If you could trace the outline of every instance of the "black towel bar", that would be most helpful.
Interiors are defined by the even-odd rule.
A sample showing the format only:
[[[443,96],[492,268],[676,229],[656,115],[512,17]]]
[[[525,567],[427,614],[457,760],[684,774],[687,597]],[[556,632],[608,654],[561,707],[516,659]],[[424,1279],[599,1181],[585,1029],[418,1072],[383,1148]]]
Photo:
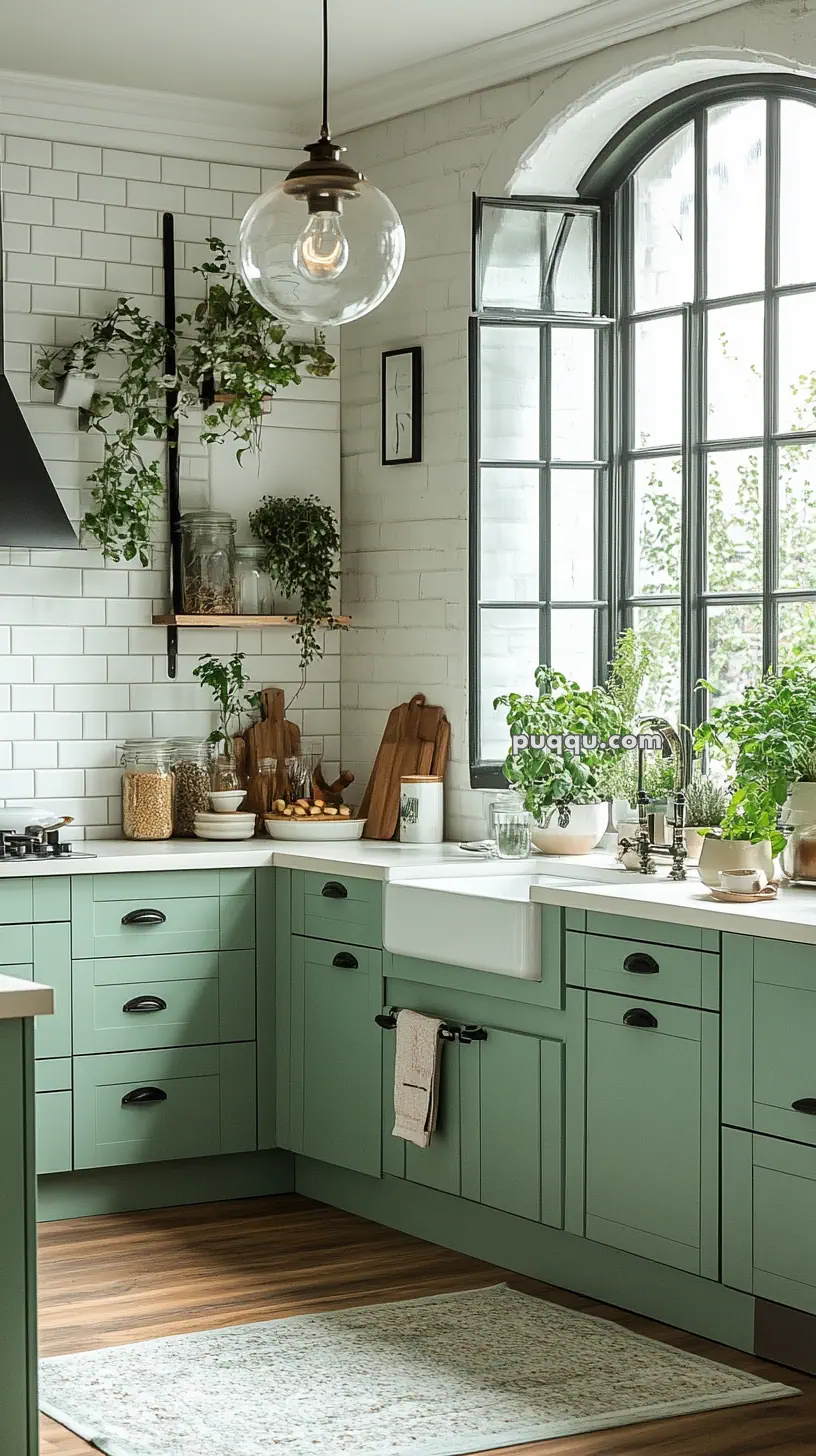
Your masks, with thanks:
[[[439,1035],[441,1039],[451,1042],[459,1041],[463,1045],[476,1041],[487,1041],[487,1031],[483,1028],[474,1025],[456,1026],[445,1023],[440,1028]],[[391,1030],[396,1029],[398,1008],[392,1007],[390,1013],[377,1015],[374,1020],[382,1029]]]

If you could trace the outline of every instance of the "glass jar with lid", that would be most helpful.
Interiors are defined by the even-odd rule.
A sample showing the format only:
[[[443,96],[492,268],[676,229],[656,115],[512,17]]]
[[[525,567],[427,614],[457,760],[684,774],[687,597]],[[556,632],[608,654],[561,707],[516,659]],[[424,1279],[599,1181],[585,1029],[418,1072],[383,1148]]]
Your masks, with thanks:
[[[190,615],[235,615],[237,608],[236,591],[235,520],[228,512],[198,510],[184,513],[181,518],[182,544],[182,600],[184,613]]]
[[[201,812],[209,812],[213,747],[211,743],[193,738],[177,738],[168,741],[174,777],[174,835],[184,837],[193,837],[195,832],[195,816]]]
[[[173,827],[174,778],[172,768],[172,755],[169,739],[156,740],[129,740],[121,747],[122,779],[122,824],[124,837],[134,840],[162,840],[171,838]]]
[[[273,612],[273,587],[271,578],[266,568],[267,548],[261,545],[245,545],[236,548],[236,587],[238,614],[268,616]]]

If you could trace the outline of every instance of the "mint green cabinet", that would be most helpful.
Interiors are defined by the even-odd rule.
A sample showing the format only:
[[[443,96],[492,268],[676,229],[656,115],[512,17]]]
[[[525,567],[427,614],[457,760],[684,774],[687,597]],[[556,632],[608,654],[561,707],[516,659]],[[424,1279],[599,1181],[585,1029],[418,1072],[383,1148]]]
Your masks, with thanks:
[[[382,946],[382,887],[380,881],[355,877],[295,870],[291,877],[291,926],[294,934],[376,948]]]
[[[36,1139],[36,1169],[38,1174],[69,1172],[73,1166],[72,1062],[70,1057],[57,1059],[38,1060],[35,1065]]]
[[[378,1177],[381,1171],[381,1033],[374,1019],[382,1007],[382,953],[366,947],[294,936],[291,943],[290,1147],[304,1155]]]
[[[72,888],[73,957],[79,959],[250,949],[255,945],[254,871],[165,872],[130,875],[99,875],[75,877]]]
[[[816,1148],[727,1127],[723,1129],[723,1228],[722,1245],[724,1282],[759,1297],[816,1315]]]
[[[215,952],[136,957],[118,957],[74,962],[73,972],[74,1053],[85,1054],[252,1040],[255,1036],[255,957],[252,951]]]
[[[35,1171],[35,1109],[33,1027],[30,1020],[0,1021],[0,1096],[3,1112],[0,1122],[0,1355],[0,1449],[7,1456],[36,1456],[39,1450],[37,1397]]]
[[[74,1058],[74,1167],[91,1168],[249,1151],[256,1147],[255,1043],[222,1045],[80,1057]]]
[[[641,938],[627,939],[622,930],[619,936],[594,934],[578,935],[568,930],[566,952],[567,976],[569,984],[583,986],[595,990],[714,1010],[719,1009],[719,956],[711,952],[669,945],[659,945]]]
[[[591,991],[587,996],[586,1093],[586,1237],[694,1273],[718,1277],[719,1023],[715,1014]]]

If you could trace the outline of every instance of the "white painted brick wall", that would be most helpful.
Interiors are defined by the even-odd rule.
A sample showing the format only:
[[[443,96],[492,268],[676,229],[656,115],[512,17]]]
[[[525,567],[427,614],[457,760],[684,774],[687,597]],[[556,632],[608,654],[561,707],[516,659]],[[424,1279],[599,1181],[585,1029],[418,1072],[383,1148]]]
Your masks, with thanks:
[[[96,549],[75,553],[0,549],[0,799],[10,802],[36,798],[75,816],[77,838],[120,836],[118,746],[126,736],[206,735],[216,722],[207,695],[191,676],[200,653],[246,651],[253,685],[280,684],[293,696],[300,679],[292,633],[284,631],[181,632],[178,682],[167,680],[165,630],[151,625],[152,613],[168,609],[167,522],[158,525],[152,570],[106,565]],[[74,341],[83,325],[128,292],[155,317],[162,317],[161,212],[170,209],[176,218],[178,307],[181,311],[202,295],[202,281],[189,270],[208,253],[203,240],[212,232],[233,243],[248,197],[261,187],[260,168],[60,141],[56,122],[54,139],[6,135],[2,167],[5,264],[5,353],[7,374],[67,510],[75,525],[85,508],[84,480],[100,453],[100,440],[78,432],[76,414],[58,408],[29,378],[37,346]],[[314,491],[339,504],[339,379],[304,383],[296,399],[276,402],[259,473],[250,461],[237,485],[249,500],[269,489]],[[340,762],[340,646],[337,634],[327,634],[326,655],[289,713],[308,735],[322,738],[329,767]],[[207,488],[207,458],[196,442],[183,447],[182,490]],[[222,458],[218,473],[231,483],[234,475]]]

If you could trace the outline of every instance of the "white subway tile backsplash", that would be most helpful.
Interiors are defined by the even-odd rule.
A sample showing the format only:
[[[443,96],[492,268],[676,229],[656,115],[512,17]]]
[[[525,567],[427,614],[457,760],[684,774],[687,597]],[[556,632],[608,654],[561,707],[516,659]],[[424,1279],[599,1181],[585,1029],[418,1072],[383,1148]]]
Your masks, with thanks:
[[[49,287],[35,283],[32,287],[32,311],[55,315],[67,314],[74,315],[79,314],[79,294],[78,289],[65,287]]]
[[[55,142],[53,149],[53,166],[57,169],[96,174],[100,173],[102,169],[102,149],[98,147],[69,143]]]
[[[131,263],[107,263],[106,268],[106,286],[109,291],[128,294],[150,292],[153,284],[152,268],[144,266],[138,266]]]
[[[64,739],[81,739],[83,735],[82,713],[35,712],[34,717],[34,736],[38,739],[50,739],[60,741]]]
[[[5,158],[8,163],[19,163],[48,168],[52,167],[52,147],[50,141],[25,137],[7,136],[5,146]]]
[[[32,713],[11,711],[0,714],[0,741],[31,740],[34,735],[34,717]]]
[[[208,187],[210,182],[210,164],[205,161],[193,160],[181,158],[165,157],[161,163],[161,177],[164,182],[197,187]]]
[[[45,799],[82,796],[85,792],[85,772],[80,769],[71,770],[65,769],[36,769],[35,774],[35,794],[38,799]]]
[[[27,223],[7,221],[3,225],[3,244],[7,252],[25,253],[31,250],[31,229]]]
[[[32,283],[49,284],[54,282],[55,276],[55,265],[53,257],[25,254],[18,254],[12,253],[7,256],[6,265],[6,275],[11,280]]]
[[[105,210],[105,225],[107,233],[124,234],[128,236],[139,235],[147,237],[155,237],[158,233],[158,214],[154,211],[124,207],[107,206]]]
[[[103,231],[105,224],[105,210],[103,204],[94,202],[57,199],[54,204],[54,221],[56,225],[67,228],[95,231]]]
[[[156,729],[153,724],[150,713],[146,711],[107,713],[107,736],[118,744],[123,743],[126,739],[143,738],[150,737],[154,732],[163,737],[160,729]]]
[[[187,187],[185,191],[185,209],[188,213],[205,215],[212,218],[233,219],[232,192]]]
[[[115,796],[121,792],[121,780],[122,770],[120,766],[115,768],[86,769],[84,777],[85,781],[85,792],[90,795],[106,795]]]
[[[30,770],[2,770],[0,774],[0,796],[7,798],[24,798],[34,796],[35,773]]]
[[[34,681],[56,684],[89,684],[106,682],[107,673],[106,659],[101,656],[56,656],[42,655],[37,657],[34,667]],[[95,706],[89,703],[88,708]]]
[[[257,196],[261,190],[261,168],[233,164],[211,163],[210,168],[210,184],[212,188],[238,191],[251,192]]]
[[[48,254],[57,257],[79,257],[81,252],[81,234],[78,230],[63,226],[48,227],[36,225],[31,228],[31,251],[38,254]]]
[[[61,768],[100,768],[113,767],[119,759],[116,745],[104,739],[99,740],[87,739],[79,741],[68,740],[58,744],[58,763]]]
[[[153,658],[145,656],[107,656],[108,683],[140,684],[153,681]],[[166,673],[166,659],[163,660]]]
[[[78,193],[80,201],[125,206],[127,197],[127,182],[123,179],[108,176],[84,175],[80,172],[78,183]]]
[[[14,684],[11,688],[10,704],[13,711],[30,712],[50,712],[53,708],[54,686],[38,684]]]
[[[161,176],[161,162],[158,157],[148,154],[105,148],[103,152],[103,171],[106,175],[155,181],[159,181]]]
[[[58,198],[73,199],[77,198],[78,181],[76,171],[60,171],[32,166],[30,170],[30,191],[35,194]]]
[[[0,185],[4,194],[11,192],[27,193],[31,190],[30,183],[30,170],[28,166],[4,161],[0,167]]]
[[[174,212],[184,210],[184,189],[182,185],[134,180],[127,183],[127,203],[129,207],[153,209]]]
[[[29,656],[22,656],[1,655],[0,660],[0,682],[9,684],[20,683],[28,683],[33,681],[33,658]]]
[[[81,627],[37,626],[14,626],[11,633],[12,648],[15,653],[44,654],[72,654],[79,656],[83,651],[83,631]]]
[[[104,261],[128,262],[130,258],[131,242],[129,235],[120,235],[113,233],[106,234],[91,232],[84,232],[82,238],[82,257]]]
[[[105,263],[87,258],[56,258],[56,283],[86,288],[105,288]]]
[[[83,737],[89,739],[97,739],[105,736],[106,730],[106,716],[104,712],[83,712],[82,718],[83,726]]]
[[[56,742],[40,741],[34,740],[26,741],[16,738],[12,746],[12,760],[14,769],[45,769],[56,768],[58,763],[58,746]]]
[[[130,708],[130,692],[127,684],[94,683],[85,682],[81,679],[75,683],[55,684],[55,709],[59,711],[77,711],[90,712],[125,711]]]

